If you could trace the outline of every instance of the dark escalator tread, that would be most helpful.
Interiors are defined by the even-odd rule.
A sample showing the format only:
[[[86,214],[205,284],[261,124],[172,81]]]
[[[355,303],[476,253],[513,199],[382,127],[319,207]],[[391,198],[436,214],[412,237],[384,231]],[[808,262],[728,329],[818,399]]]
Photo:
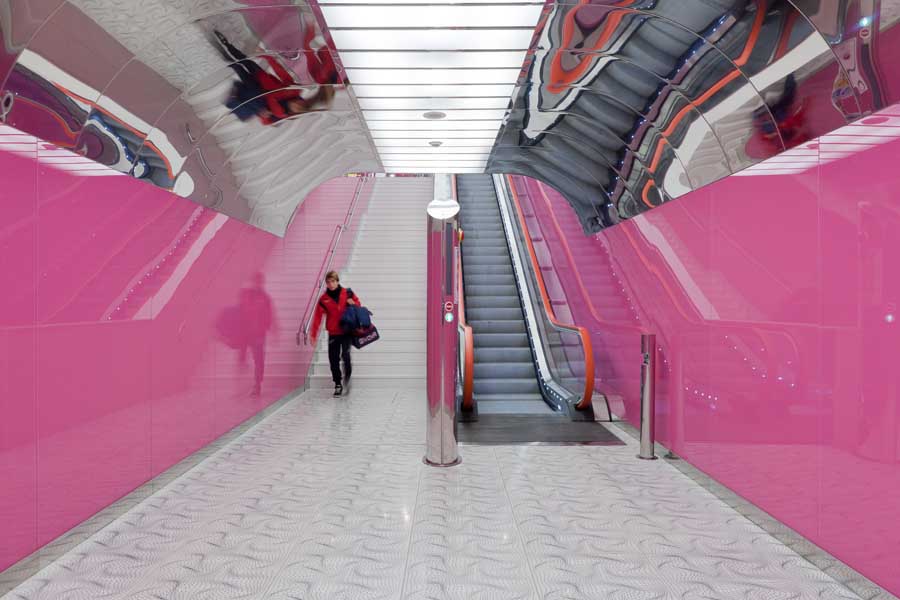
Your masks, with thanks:
[[[473,390],[476,398],[483,394],[540,394],[540,388],[535,376],[529,379],[475,379],[473,383]]]
[[[478,421],[469,423],[458,423],[458,438],[461,443],[488,445],[537,443],[558,444],[625,445],[622,441],[608,429],[599,423],[570,421],[568,417],[556,414],[547,416],[525,415],[484,414],[480,409]]]
[[[526,334],[522,333],[492,333],[482,332],[475,336],[473,327],[473,335],[474,343],[476,348],[507,348],[511,349],[530,348],[529,340]]]
[[[486,379],[533,380],[535,375],[533,363],[529,355],[528,360],[521,362],[513,362],[505,360],[501,362],[482,362],[476,361],[474,365],[474,377],[479,380]]]
[[[467,312],[469,309],[494,308],[515,308],[520,309],[521,305],[516,295],[470,295],[466,302],[466,306]]]
[[[481,320],[469,318],[467,322],[472,328],[476,338],[481,334],[500,334],[527,333],[526,324],[521,320],[506,321],[489,319]]]
[[[496,281],[493,276],[504,276],[506,275],[513,276],[513,270],[511,264],[486,264],[472,265],[466,264],[464,268],[463,274],[465,281],[478,278],[481,283],[495,283]],[[511,283],[515,284],[515,279],[513,278]]]

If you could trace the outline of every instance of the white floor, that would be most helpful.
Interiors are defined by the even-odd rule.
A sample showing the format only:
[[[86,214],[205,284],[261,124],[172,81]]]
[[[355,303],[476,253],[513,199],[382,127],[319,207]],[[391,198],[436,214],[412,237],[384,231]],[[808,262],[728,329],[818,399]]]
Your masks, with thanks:
[[[561,446],[462,447],[463,464],[446,470],[422,464],[425,402],[422,390],[357,390],[335,400],[325,388],[308,391],[164,488],[4,597],[8,599],[211,599],[254,598],[275,600],[452,599],[773,599],[830,599],[859,598],[663,461],[639,462],[633,442],[617,447]]]

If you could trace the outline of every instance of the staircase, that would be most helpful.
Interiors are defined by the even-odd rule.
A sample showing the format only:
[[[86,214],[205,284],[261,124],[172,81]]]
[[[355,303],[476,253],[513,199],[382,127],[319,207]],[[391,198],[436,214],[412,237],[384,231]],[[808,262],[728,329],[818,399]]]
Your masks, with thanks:
[[[474,397],[480,414],[546,414],[554,412],[545,402],[541,394],[520,300],[491,175],[458,175],[457,180],[458,199],[461,206],[460,219],[465,238],[462,247],[466,318],[473,331],[475,352],[474,361]]]
[[[426,206],[433,198],[433,178],[376,178],[367,212],[362,220],[347,268],[340,273],[342,286],[352,288],[373,314],[372,318],[380,333],[380,340],[361,350],[352,349],[353,373],[350,389],[405,388],[420,388],[425,386],[426,324],[425,314],[426,296]],[[311,373],[310,386],[321,388],[332,386],[327,353],[327,335],[323,326]]]

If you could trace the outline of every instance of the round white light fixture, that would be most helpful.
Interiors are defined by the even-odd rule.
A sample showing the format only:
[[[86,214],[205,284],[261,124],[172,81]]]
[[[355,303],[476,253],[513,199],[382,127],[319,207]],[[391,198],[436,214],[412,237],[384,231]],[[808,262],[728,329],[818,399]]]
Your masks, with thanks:
[[[442,119],[446,117],[446,113],[438,111],[429,111],[422,114],[425,119],[434,120]]]
[[[441,141],[428,141],[429,145],[433,147],[439,147],[444,143]]]

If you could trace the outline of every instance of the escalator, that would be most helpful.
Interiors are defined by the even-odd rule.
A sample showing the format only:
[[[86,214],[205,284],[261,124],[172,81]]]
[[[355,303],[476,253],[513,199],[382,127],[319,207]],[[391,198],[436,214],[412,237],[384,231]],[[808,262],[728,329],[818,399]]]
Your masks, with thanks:
[[[459,175],[457,179],[457,194],[460,207],[460,222],[465,238],[462,249],[466,318],[474,333],[474,399],[481,414],[553,414],[553,410],[544,400],[538,380],[524,315],[492,178],[488,175]]]
[[[489,175],[457,175],[456,194],[460,207],[459,220],[464,239],[461,245],[461,333],[470,328],[471,339],[460,344],[470,355],[461,360],[460,413],[459,440],[465,443],[487,444],[528,443],[577,443],[614,444],[619,442],[611,432],[594,421],[593,402],[593,361],[589,338],[582,328],[557,323],[531,246],[526,247],[519,205],[511,201],[499,178]]]

